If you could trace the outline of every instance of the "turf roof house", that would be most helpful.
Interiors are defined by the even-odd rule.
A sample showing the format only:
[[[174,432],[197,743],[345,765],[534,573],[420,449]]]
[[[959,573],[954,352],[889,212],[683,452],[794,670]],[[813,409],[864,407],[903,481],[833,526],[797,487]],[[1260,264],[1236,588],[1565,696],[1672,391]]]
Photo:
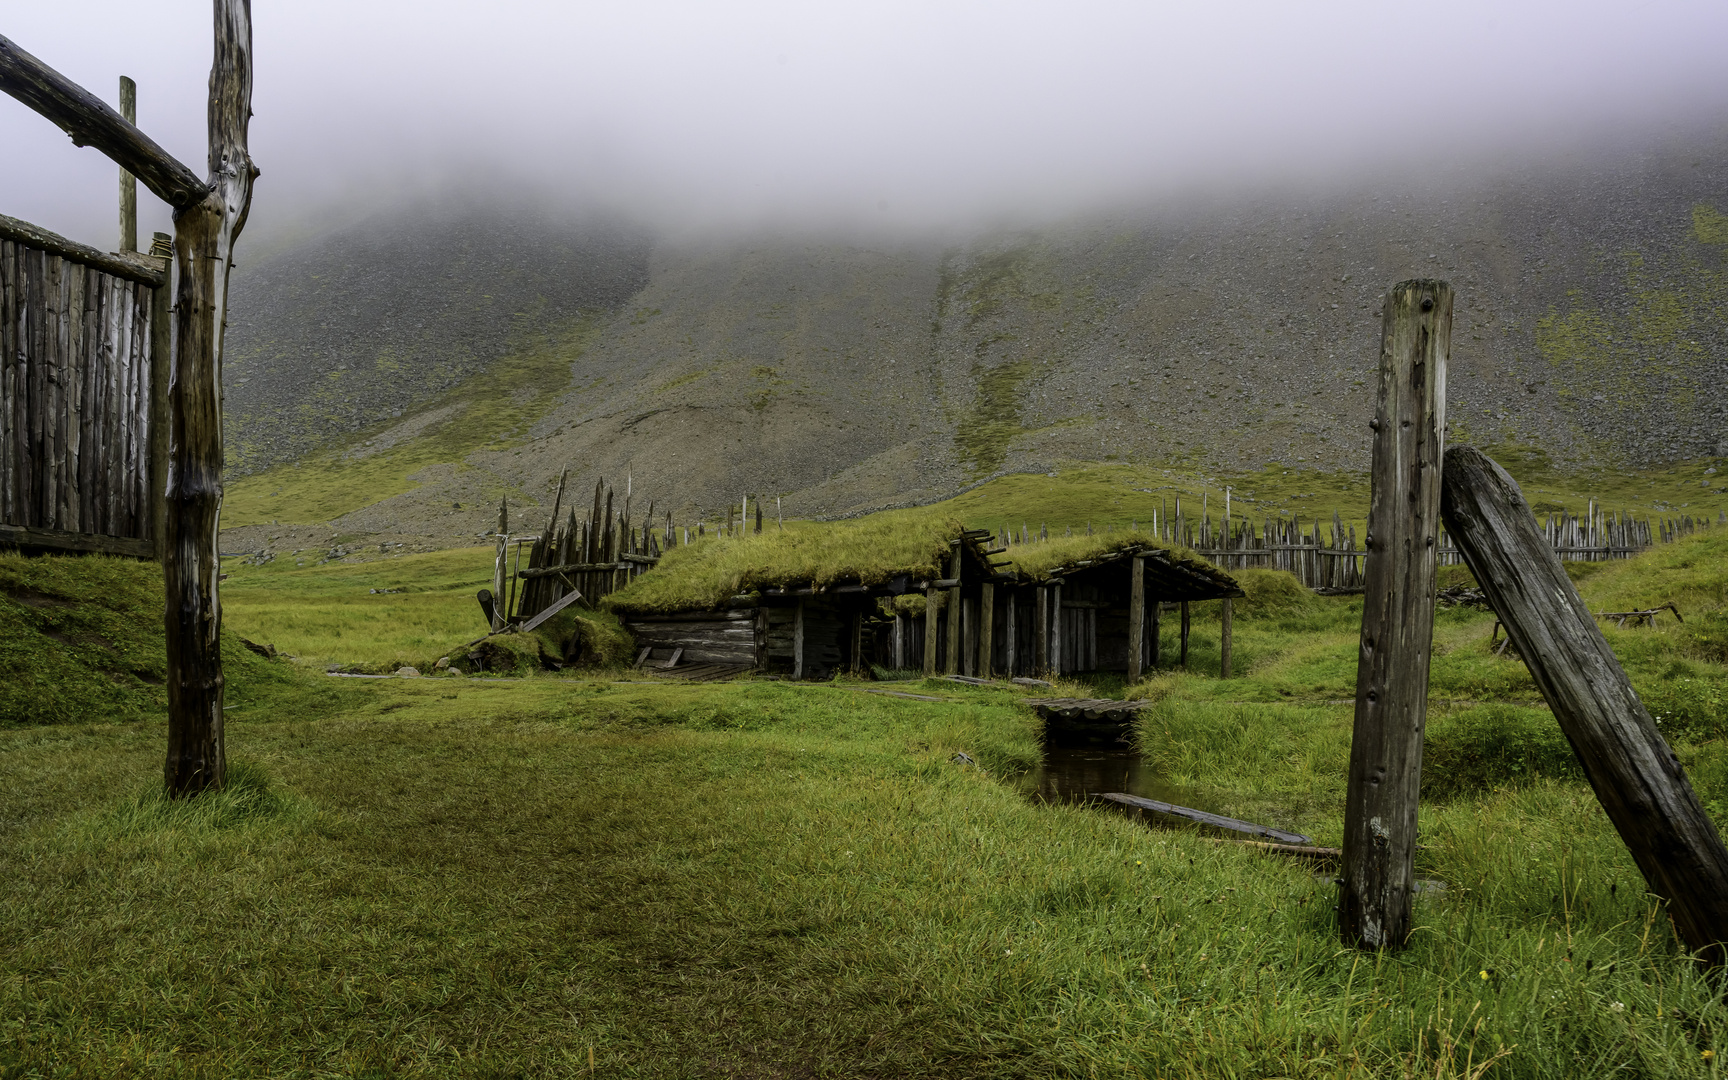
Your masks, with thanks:
[[[862,671],[883,658],[879,640],[889,624],[881,603],[966,579],[982,580],[998,573],[986,548],[989,531],[962,529],[957,523],[901,522],[803,523],[757,535],[715,537],[667,552],[658,566],[604,600],[634,637],[644,663],[663,666],[701,664],[788,674],[795,678],[824,678],[839,670]]]
[[[719,538],[669,552],[659,567],[605,601],[624,620],[648,663],[710,664],[821,679],[836,670],[864,671],[869,664],[976,676],[1123,671],[1133,676],[1158,663],[1159,610],[1167,603],[1182,611],[1180,660],[1186,662],[1189,602],[1243,596],[1232,577],[1198,557],[1134,532],[1021,545],[1011,559],[997,561],[1009,546],[990,547],[990,533],[949,524],[904,519],[827,525],[805,524],[765,535]],[[1228,618],[1222,622],[1228,651]]]

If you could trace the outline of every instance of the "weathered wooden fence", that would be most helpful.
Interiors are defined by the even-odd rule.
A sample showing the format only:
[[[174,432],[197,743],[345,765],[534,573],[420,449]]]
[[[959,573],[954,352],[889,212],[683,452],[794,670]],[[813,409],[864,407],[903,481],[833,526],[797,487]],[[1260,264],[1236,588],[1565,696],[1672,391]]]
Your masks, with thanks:
[[[158,553],[165,469],[168,332],[166,257],[106,254],[9,217],[0,216],[0,544],[52,550],[102,552],[152,558]]]

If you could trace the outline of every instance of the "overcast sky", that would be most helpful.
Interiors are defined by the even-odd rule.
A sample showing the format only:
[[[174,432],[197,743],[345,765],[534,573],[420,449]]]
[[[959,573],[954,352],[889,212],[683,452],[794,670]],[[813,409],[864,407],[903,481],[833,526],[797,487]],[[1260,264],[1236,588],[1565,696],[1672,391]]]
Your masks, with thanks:
[[[256,71],[252,151],[262,170],[252,222],[262,230],[469,174],[483,175],[505,199],[519,186],[569,190],[665,221],[833,213],[928,224],[988,211],[1059,212],[1100,200],[1155,199],[1170,192],[1348,175],[1394,163],[1478,160],[1556,144],[1588,144],[1728,116],[1728,4],[1721,0],[1551,1],[1459,0],[1444,4],[1240,2],[763,2],[451,3],[438,0],[257,0],[254,6]],[[201,175],[205,170],[205,100],[211,48],[210,4],[196,0],[0,0],[0,33],[112,103],[120,73],[139,81],[139,125]],[[115,244],[113,165],[6,96],[0,96],[0,210],[104,247]],[[144,191],[142,232],[168,228],[166,209]]]

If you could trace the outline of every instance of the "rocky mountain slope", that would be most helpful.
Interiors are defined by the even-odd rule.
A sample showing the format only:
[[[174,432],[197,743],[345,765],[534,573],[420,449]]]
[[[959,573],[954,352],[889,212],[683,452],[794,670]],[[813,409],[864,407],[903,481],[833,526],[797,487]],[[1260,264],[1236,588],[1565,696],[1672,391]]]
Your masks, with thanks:
[[[436,508],[509,491],[538,499],[566,465],[582,476],[624,477],[682,513],[715,509],[743,493],[785,496],[788,514],[830,514],[941,497],[1000,471],[1042,471],[1072,460],[1142,460],[1246,471],[1276,463],[1329,471],[1365,468],[1382,292],[1404,277],[1444,277],[1458,290],[1448,397],[1453,438],[1533,447],[1562,467],[1635,466],[1728,453],[1728,131],[1682,145],[1507,169],[1483,180],[1369,185],[1353,192],[1110,215],[1017,231],[981,232],[963,243],[784,233],[642,240],[633,232],[455,223],[435,238],[406,225],[338,235],[258,266],[236,291],[236,354],[228,366],[232,465],[255,467],[403,412],[360,438],[400,440],[436,424],[417,414],[440,388],[507,352],[514,332],[597,310],[601,320],[568,351],[569,389],[534,409],[523,439],[476,450],[418,487],[384,499],[341,527],[376,533]]]

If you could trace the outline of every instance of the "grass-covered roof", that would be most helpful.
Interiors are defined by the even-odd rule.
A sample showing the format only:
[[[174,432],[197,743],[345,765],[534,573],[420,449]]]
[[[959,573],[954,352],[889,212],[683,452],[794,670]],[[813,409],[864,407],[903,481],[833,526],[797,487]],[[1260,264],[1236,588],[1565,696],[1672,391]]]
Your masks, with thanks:
[[[1052,538],[1046,541],[1013,546],[997,559],[1007,562],[1002,570],[1018,572],[1024,579],[1043,580],[1058,571],[1075,569],[1079,563],[1104,561],[1133,550],[1161,553],[1166,562],[1226,588],[1236,588],[1236,583],[1228,574],[1189,549],[1172,545],[1150,532],[1131,528],[1102,534]]]
[[[733,596],[767,588],[859,582],[876,586],[902,574],[919,579],[942,578],[952,543],[964,529],[956,520],[908,512],[878,514],[858,520],[828,523],[788,521],[783,528],[772,524],[761,534],[710,537],[667,551],[655,569],[605,599],[606,607],[625,612],[664,612],[721,607]]]

